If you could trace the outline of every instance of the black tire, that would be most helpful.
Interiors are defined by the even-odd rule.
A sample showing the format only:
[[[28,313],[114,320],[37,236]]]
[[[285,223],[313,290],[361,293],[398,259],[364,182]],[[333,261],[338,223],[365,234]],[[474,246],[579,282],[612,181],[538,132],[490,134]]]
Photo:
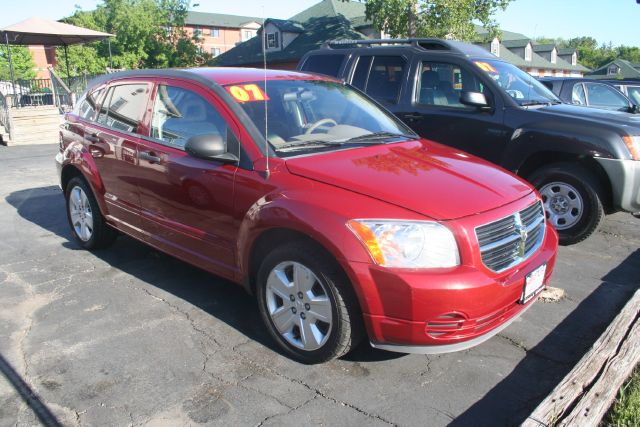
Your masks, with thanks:
[[[356,296],[350,282],[336,261],[323,251],[310,244],[302,242],[292,242],[275,248],[264,259],[257,273],[256,294],[261,317],[271,335],[281,348],[295,359],[306,364],[313,364],[325,362],[345,355],[359,344],[364,334],[364,329],[361,312]],[[319,349],[307,350],[298,347],[289,342],[278,330],[270,314],[267,299],[267,281],[273,269],[289,262],[301,264],[312,272],[322,285],[331,304],[332,321],[328,331],[326,340]]]
[[[570,245],[583,241],[596,231],[604,218],[605,213],[601,199],[603,193],[602,186],[595,176],[579,164],[571,163],[557,163],[537,169],[528,179],[542,193],[548,217],[551,209],[550,202],[542,190],[551,188],[548,184],[557,183],[569,186],[576,190],[578,196],[582,202],[582,212],[577,217],[574,224],[565,228],[561,225],[555,228],[558,232],[561,245]]]
[[[117,232],[106,223],[93,193],[90,187],[82,177],[74,177],[69,182],[65,190],[65,203],[68,221],[75,241],[83,248],[88,250],[104,248],[112,244],[117,236]],[[92,223],[90,238],[82,238],[77,232],[72,219],[71,208],[71,195],[75,188],[80,188],[86,197],[89,207],[89,212],[92,217]]]

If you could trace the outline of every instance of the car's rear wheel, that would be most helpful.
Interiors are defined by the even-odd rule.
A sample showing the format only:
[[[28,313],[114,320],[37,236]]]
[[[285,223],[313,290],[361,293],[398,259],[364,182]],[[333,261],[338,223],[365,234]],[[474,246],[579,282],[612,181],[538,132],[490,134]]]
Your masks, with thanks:
[[[585,239],[595,232],[604,217],[604,209],[600,197],[601,192],[599,183],[593,175],[579,165],[568,163],[559,163],[538,169],[529,179],[532,184],[537,187],[542,197],[547,218],[558,232],[561,244],[568,245],[577,243]]]
[[[266,256],[258,270],[256,291],[261,315],[271,335],[284,350],[298,360],[307,363],[321,363],[341,356],[347,353],[358,344],[363,332],[360,310],[353,290],[345,275],[335,261],[321,251],[308,244],[296,242],[277,247]]]
[[[116,231],[109,227],[106,223],[101,213],[94,195],[84,179],[80,177],[74,177],[68,182],[65,193],[67,209],[67,215],[74,239],[82,247],[86,249],[96,249],[105,247],[112,243],[116,236]]]

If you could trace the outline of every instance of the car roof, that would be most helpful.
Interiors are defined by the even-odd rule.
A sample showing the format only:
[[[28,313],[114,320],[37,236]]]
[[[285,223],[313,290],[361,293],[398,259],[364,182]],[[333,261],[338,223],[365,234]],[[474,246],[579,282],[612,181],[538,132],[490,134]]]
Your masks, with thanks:
[[[148,69],[123,71],[104,75],[97,78],[90,82],[89,87],[93,87],[99,84],[127,78],[150,78],[165,77],[204,82],[205,83],[222,85],[235,84],[253,81],[272,80],[317,80],[332,81],[339,82],[335,79],[327,76],[294,71],[250,68],[214,67],[203,67],[201,68],[165,69]]]

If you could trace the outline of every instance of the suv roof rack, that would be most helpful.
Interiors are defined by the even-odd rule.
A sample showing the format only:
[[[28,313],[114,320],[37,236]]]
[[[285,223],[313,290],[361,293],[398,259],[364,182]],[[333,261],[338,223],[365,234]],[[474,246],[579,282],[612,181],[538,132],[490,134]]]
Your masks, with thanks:
[[[358,46],[370,47],[373,45],[409,45],[427,50],[454,50],[453,46],[447,41],[434,38],[405,38],[403,39],[357,39],[335,40],[329,41],[323,44],[323,48]]]

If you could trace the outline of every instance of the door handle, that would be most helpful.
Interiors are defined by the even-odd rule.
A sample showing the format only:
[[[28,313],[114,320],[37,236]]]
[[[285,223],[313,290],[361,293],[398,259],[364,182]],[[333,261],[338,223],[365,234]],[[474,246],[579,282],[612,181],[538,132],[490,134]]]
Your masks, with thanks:
[[[93,144],[98,143],[100,142],[100,138],[97,135],[97,133],[92,133],[94,134],[86,135],[85,134],[85,139],[91,143]]]
[[[151,163],[160,163],[162,158],[154,154],[156,153],[150,152],[141,152],[138,154],[138,158],[142,160],[146,160]]]
[[[410,113],[402,115],[404,118],[411,121],[419,120],[423,119],[423,116],[421,114],[417,114]]]

